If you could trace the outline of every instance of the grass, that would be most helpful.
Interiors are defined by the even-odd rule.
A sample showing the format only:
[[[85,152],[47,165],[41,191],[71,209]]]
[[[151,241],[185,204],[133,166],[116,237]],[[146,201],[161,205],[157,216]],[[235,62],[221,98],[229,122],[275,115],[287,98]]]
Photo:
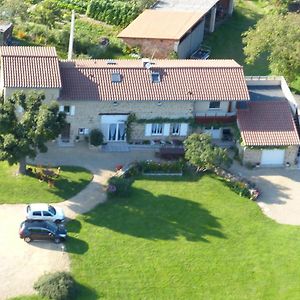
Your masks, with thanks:
[[[54,187],[48,187],[47,182],[40,182],[36,176],[24,176],[20,175],[16,176],[17,166],[10,167],[7,163],[1,162],[0,165],[0,184],[1,188],[0,199],[0,204],[6,203],[7,204],[17,203],[58,202],[65,200],[75,195],[87,186],[87,185],[92,179],[92,174],[87,170],[80,167],[66,166],[62,166],[59,177],[55,179]]]
[[[97,299],[267,299],[299,299],[300,295],[299,281],[300,271],[300,228],[295,226],[279,225],[263,215],[256,203],[235,194],[221,181],[212,176],[206,175],[196,180],[167,178],[163,179],[139,179],[134,182],[132,195],[126,199],[112,199],[89,213],[68,224],[70,236],[66,249],[71,253],[72,274],[83,287],[78,293],[78,299],[90,300]]]
[[[227,19],[225,23],[218,27],[214,33],[207,36],[204,41],[204,44],[212,48],[211,58],[220,59],[234,59],[240,64],[244,66],[244,71],[246,76],[257,75],[263,76],[272,74],[269,68],[269,63],[267,59],[267,53],[265,53],[253,64],[246,64],[243,49],[242,34],[257,23],[258,20],[271,11],[266,1],[254,1],[240,0],[235,2],[236,3],[234,12],[231,18]],[[300,75],[299,78],[290,84],[291,88],[296,92],[300,93]]]

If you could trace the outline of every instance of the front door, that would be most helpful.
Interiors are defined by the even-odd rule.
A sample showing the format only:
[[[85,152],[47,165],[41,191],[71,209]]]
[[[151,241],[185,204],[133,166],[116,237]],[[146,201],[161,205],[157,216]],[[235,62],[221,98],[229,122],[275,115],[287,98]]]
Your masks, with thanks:
[[[112,123],[114,124],[109,124],[108,129],[108,140],[111,141],[124,141],[126,136],[125,129],[125,123]]]
[[[61,135],[61,141],[64,142],[69,142],[70,140],[70,123],[67,123],[62,130]]]

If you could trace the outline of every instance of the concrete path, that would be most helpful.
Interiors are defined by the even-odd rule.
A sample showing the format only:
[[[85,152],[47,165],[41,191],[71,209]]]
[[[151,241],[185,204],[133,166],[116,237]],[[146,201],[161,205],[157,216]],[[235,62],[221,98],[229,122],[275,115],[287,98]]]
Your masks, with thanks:
[[[41,241],[35,241],[28,244],[19,238],[18,233],[20,224],[25,218],[26,205],[22,204],[10,205],[0,205],[0,299],[6,299],[20,295],[34,294],[33,286],[34,282],[44,273],[62,270],[68,271],[70,267],[69,257],[67,253],[67,242],[57,245],[51,242]],[[148,159],[154,158],[153,151],[118,153],[101,153],[97,151],[92,151],[88,149],[85,143],[79,144],[74,148],[59,148],[55,145],[50,145],[49,150],[46,154],[39,155],[33,163],[53,166],[68,165],[82,166],[90,170],[94,176],[92,182],[81,192],[69,200],[56,204],[64,209],[67,218],[72,219],[79,214],[85,213],[106,200],[106,195],[103,190],[103,186],[114,172],[116,165],[120,164],[124,165],[135,160]],[[78,240],[78,244],[85,242]]]
[[[232,169],[236,173],[255,182],[261,192],[262,193],[257,202],[260,207],[265,214],[277,222],[283,224],[300,225],[300,169],[284,168],[269,168],[249,170],[240,166],[235,164]]]

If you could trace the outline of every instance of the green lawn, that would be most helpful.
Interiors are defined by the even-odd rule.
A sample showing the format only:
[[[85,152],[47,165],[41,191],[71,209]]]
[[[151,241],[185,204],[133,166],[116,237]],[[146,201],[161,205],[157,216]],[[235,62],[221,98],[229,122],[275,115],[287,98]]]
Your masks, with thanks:
[[[269,13],[270,7],[268,6],[266,1],[255,1],[239,0],[235,2],[235,9],[232,17],[228,19],[225,23],[218,27],[214,33],[207,36],[204,41],[204,44],[210,46],[212,50],[211,58],[220,59],[226,59],[231,58],[236,60],[240,64],[244,66],[244,71],[246,76],[257,75],[263,76],[266,75],[270,75],[269,64],[266,54],[261,56],[255,63],[250,65],[245,63],[245,57],[243,51],[242,34],[255,24],[260,18]],[[298,79],[289,85],[300,93],[300,75]]]
[[[300,228],[286,225],[279,225],[262,214],[256,203],[235,194],[221,181],[208,174],[197,180],[167,178],[163,179],[142,179],[135,181],[132,195],[127,199],[112,199],[89,213],[68,224],[70,238],[67,243],[67,248],[71,255],[72,272],[75,278],[82,286],[77,299],[211,299],[300,299],[299,279],[300,271]]]
[[[15,175],[17,170],[17,166],[9,167],[7,163],[1,162],[0,165],[0,185],[1,189],[0,198],[0,204],[6,203],[9,204],[16,203],[57,202],[63,201],[75,195],[84,188],[92,179],[92,174],[87,170],[80,167],[66,166],[62,166],[59,177],[55,179],[54,187],[48,187],[48,183],[43,181],[41,183],[36,176],[29,176]]]

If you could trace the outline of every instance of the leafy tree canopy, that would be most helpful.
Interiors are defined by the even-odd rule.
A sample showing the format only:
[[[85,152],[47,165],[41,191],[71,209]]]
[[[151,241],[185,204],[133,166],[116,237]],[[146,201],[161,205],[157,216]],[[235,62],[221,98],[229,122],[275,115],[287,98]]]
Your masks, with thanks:
[[[270,69],[273,74],[282,75],[290,82],[296,79],[300,72],[300,14],[292,13],[285,14],[287,15],[275,14],[268,15],[258,21],[258,22],[254,28],[252,28],[244,34],[243,42],[246,46],[244,48],[244,52],[247,58],[246,63],[253,63],[262,53],[266,52],[269,54],[268,59],[270,63]]]
[[[202,169],[211,169],[214,167],[223,165],[227,166],[230,165],[231,161],[228,155],[227,150],[216,146],[212,145],[210,136],[206,134],[198,134],[194,133],[187,138],[184,142],[185,150],[185,158],[193,165],[199,170]]]
[[[26,96],[24,93],[15,93],[13,96],[0,102],[0,161],[6,160],[10,165],[19,163],[19,172],[24,174],[26,170],[26,157],[35,158],[38,152],[47,152],[46,142],[55,138],[59,135],[62,129],[65,125],[65,114],[59,111],[59,107],[56,102],[52,102],[48,105],[43,103],[45,96],[39,93],[31,93]]]

